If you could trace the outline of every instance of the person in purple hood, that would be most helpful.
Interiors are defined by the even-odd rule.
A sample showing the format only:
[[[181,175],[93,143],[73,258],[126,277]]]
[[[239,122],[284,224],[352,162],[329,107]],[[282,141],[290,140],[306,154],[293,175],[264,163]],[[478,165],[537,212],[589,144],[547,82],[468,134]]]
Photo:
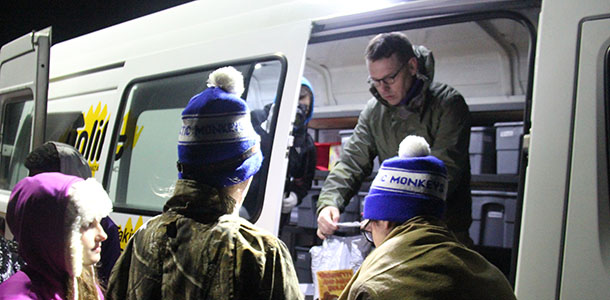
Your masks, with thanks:
[[[24,178],[15,187],[10,197],[7,209],[7,222],[19,245],[19,253],[26,263],[25,267],[0,285],[0,299],[104,299],[95,276],[94,264],[100,260],[101,242],[107,238],[100,224],[100,220],[109,214],[112,208],[112,204],[102,185],[92,178],[86,180],[73,176],[51,172]]]
[[[69,175],[77,176],[84,179],[92,177],[92,171],[82,154],[72,146],[67,144],[52,141],[47,142],[30,152],[26,158],[24,163],[29,172],[29,177],[44,172],[58,172]],[[118,231],[118,226],[114,223],[110,217],[105,217],[100,222],[108,238],[102,244],[102,252],[100,262],[96,265],[98,278],[102,286],[106,286],[111,270],[121,253]]]

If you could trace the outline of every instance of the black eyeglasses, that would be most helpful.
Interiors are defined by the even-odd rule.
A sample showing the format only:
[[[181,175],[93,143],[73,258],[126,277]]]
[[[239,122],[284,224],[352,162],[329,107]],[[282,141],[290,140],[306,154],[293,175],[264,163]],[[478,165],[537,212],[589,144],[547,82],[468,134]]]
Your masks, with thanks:
[[[361,224],[360,230],[365,239],[372,244],[374,244],[372,233],[371,231],[367,230],[367,228],[369,225],[371,220],[370,219],[366,219],[362,225]]]
[[[369,76],[367,80],[367,84],[371,84],[377,87],[381,86],[382,83],[386,85],[392,85],[395,81],[395,79],[402,70],[405,65],[404,62],[393,75],[389,75],[381,79],[374,79]]]

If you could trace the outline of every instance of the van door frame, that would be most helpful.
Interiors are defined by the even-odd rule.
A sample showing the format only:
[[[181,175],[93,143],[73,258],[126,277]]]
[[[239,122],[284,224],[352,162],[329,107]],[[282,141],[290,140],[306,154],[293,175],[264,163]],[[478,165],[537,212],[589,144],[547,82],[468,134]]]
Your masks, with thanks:
[[[525,92],[525,101],[523,109],[523,134],[521,138],[530,134],[534,70],[537,35],[537,29],[527,17],[517,12],[508,10],[491,10],[485,11],[467,12],[435,15],[433,10],[427,15],[419,15],[414,19],[405,19],[404,22],[394,23],[390,25],[378,26],[368,18],[361,18],[368,21],[364,24],[353,22],[348,26],[340,26],[336,24],[336,19],[314,21],[314,26],[309,43],[312,44],[371,35],[385,32],[398,31],[477,21],[482,21],[496,19],[509,19],[520,23],[529,33],[530,46],[528,56],[527,86]],[[528,159],[527,154],[527,143],[520,146],[518,183],[513,244],[511,255],[511,265],[509,279],[511,283],[515,282],[521,224],[521,216],[524,196],[525,180]],[[379,22],[397,21],[403,19],[405,14],[394,14],[395,19],[387,18],[380,18]],[[356,17],[349,17],[349,19],[361,19]]]
[[[48,93],[49,73],[49,64],[51,40],[51,26],[40,31],[29,33],[3,46],[0,50],[0,112],[3,112],[4,103],[16,98],[27,97],[29,94],[35,102],[34,117],[30,149],[28,151],[44,143],[45,137],[46,115]],[[14,74],[2,74],[3,69],[13,65],[19,66],[19,70],[27,71],[26,77],[21,80],[16,81],[7,80],[5,76],[14,76]]]
[[[29,152],[36,147],[43,144],[45,140],[45,134],[48,93],[50,52],[51,42],[51,27],[38,31],[34,31],[4,45],[0,49],[0,143],[4,142],[5,131],[3,118],[7,104],[23,101],[29,101],[34,100],[34,111],[31,131],[29,135],[30,141],[30,149],[18,149]],[[0,212],[6,212],[10,193],[6,190],[0,190]],[[4,222],[4,214],[0,214],[0,228],[7,238],[12,238],[12,234]]]
[[[610,266],[610,242],[610,188],[608,184],[608,115],[608,68],[610,56],[610,37],[607,33],[607,26],[610,22],[610,14],[584,18],[579,22],[577,47],[575,61],[573,108],[571,122],[567,195],[563,204],[562,236],[556,294],[558,298],[572,299],[585,297],[602,298],[607,295],[602,287],[607,287],[610,281],[606,275]],[[586,223],[579,220],[591,220]]]

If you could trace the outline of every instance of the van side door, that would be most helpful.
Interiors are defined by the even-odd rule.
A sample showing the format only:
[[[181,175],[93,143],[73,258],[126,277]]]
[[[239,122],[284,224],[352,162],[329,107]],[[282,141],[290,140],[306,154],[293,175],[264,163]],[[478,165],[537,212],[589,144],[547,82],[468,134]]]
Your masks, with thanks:
[[[44,142],[45,136],[45,129],[49,71],[49,58],[51,39],[51,27],[40,31],[27,34],[3,46],[0,50],[0,204],[0,211],[5,212],[11,188],[21,179],[27,175],[27,171],[23,165],[24,158],[30,150]],[[3,218],[0,222],[0,230],[4,229]]]
[[[610,284],[610,223],[609,146],[608,142],[610,126],[610,16],[585,18],[580,22],[575,95],[574,133],[572,137],[571,172],[570,176],[563,249],[563,257],[559,295],[563,299],[598,299],[607,298]]]

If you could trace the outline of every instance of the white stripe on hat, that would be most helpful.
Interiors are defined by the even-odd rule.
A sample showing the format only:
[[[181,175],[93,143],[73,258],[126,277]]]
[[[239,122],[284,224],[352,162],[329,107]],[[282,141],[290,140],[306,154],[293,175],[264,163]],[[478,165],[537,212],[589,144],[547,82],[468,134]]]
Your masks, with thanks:
[[[384,167],[380,169],[372,184],[372,188],[393,192],[413,194],[414,193],[430,196],[441,199],[445,199],[447,188],[447,179],[444,175],[418,171]]]
[[[234,113],[224,114],[188,115],[183,115],[183,125],[180,131],[178,144],[180,145],[230,143],[259,138],[251,124],[249,112],[235,112]]]

